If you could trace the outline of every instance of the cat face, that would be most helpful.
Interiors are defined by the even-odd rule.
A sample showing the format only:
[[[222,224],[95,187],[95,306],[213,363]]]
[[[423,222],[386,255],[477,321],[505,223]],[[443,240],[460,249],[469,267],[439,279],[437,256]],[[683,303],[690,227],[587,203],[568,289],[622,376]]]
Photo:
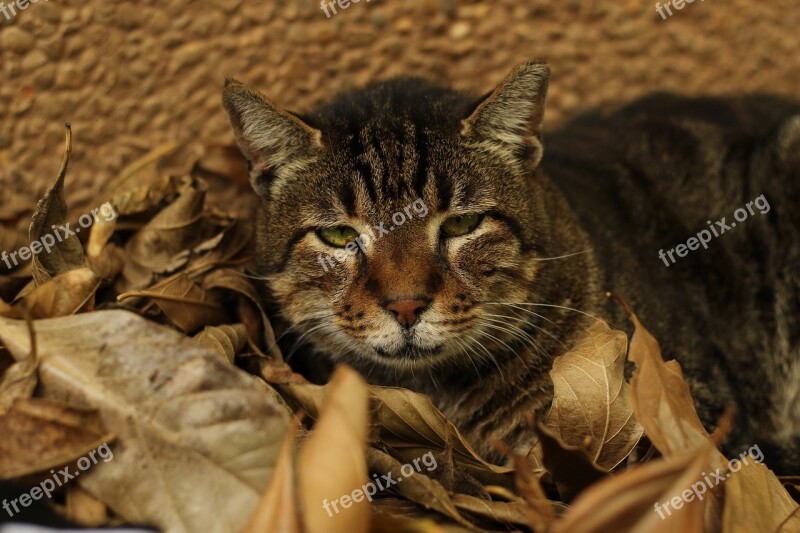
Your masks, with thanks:
[[[250,163],[253,187],[264,199],[258,223],[257,264],[283,314],[304,339],[333,356],[360,366],[370,364],[408,371],[463,359],[482,360],[513,343],[525,340],[526,309],[502,304],[526,301],[537,277],[536,262],[529,260],[541,252],[547,230],[533,173],[543,153],[539,135],[548,77],[547,67],[534,62],[519,66],[488,96],[478,101],[413,79],[381,83],[341,97],[306,117],[290,113],[238,82],[227,81],[223,99],[238,143]]]

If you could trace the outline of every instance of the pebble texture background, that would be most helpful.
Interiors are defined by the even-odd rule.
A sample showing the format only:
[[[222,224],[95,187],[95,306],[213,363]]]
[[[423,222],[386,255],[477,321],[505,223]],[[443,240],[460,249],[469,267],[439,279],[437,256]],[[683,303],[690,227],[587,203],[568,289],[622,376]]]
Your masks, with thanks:
[[[497,0],[490,2],[440,0],[362,0],[328,19],[315,0],[214,0],[178,1],[40,0],[9,21],[0,13],[0,204],[14,192],[35,199],[54,179],[61,159],[64,121],[72,122],[75,148],[66,189],[73,195],[96,188],[130,162],[166,141],[232,142],[219,98],[223,77],[230,75],[255,86],[289,108],[301,111],[335,93],[374,80],[401,74],[421,75],[479,93],[490,90],[516,62],[529,58],[548,59],[553,70],[547,120],[551,125],[591,105],[620,103],[655,89],[693,94],[768,91],[800,97],[800,2],[796,0],[697,0],[663,21],[650,0]]]

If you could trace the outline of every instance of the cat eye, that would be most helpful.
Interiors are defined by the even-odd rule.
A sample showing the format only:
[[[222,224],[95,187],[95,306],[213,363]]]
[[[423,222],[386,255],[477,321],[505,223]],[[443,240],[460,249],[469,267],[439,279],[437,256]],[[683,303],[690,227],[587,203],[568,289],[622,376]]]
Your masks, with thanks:
[[[462,236],[475,230],[482,220],[483,216],[480,214],[466,214],[448,218],[444,222],[441,227],[443,234],[448,237]]]
[[[317,234],[320,239],[331,246],[343,248],[349,243],[354,241],[360,235],[356,230],[351,227],[345,226],[337,226],[333,227],[321,228],[317,230]]]

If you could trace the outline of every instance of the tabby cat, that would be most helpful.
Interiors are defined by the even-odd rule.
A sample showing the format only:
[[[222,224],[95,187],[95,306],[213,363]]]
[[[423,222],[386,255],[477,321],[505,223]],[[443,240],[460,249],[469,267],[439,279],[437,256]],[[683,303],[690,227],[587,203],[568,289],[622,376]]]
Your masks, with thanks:
[[[257,224],[257,270],[265,278],[268,296],[304,341],[310,342],[319,358],[347,362],[376,384],[400,386],[428,394],[482,455],[498,460],[492,440],[523,448],[530,434],[524,418],[529,411],[545,414],[552,400],[551,362],[581,338],[594,315],[628,331],[631,325],[620,306],[604,296],[607,289],[625,297],[660,341],[666,357],[680,360],[704,423],[711,429],[727,406],[737,406],[739,415],[727,448],[736,454],[758,443],[770,466],[780,472],[800,471],[800,212],[800,105],[770,96],[699,100],[658,94],[613,112],[591,112],[547,135],[547,153],[543,147],[542,124],[549,78],[547,65],[530,61],[515,68],[491,93],[479,98],[411,77],[381,82],[339,96],[308,114],[291,113],[238,81],[226,81],[223,99],[237,142],[250,164],[252,185],[263,201]],[[672,248],[760,195],[770,207],[668,267],[659,257],[659,250]],[[407,210],[424,204],[426,215]]]

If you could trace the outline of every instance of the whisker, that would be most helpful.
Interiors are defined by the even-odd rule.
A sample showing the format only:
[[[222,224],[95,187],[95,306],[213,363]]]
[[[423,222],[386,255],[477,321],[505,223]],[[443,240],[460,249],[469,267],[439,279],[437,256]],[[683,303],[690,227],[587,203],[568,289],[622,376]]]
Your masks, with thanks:
[[[561,259],[571,257],[582,254],[590,252],[595,249],[592,248],[581,251],[572,253],[559,256],[550,257],[542,258],[534,258],[530,261],[547,261]]]
[[[515,304],[520,305],[524,305],[539,306],[557,308],[563,309],[576,312],[584,315],[599,321],[603,321],[603,320],[595,316],[580,310],[569,307],[552,304],[537,303],[523,302],[514,302]]]

